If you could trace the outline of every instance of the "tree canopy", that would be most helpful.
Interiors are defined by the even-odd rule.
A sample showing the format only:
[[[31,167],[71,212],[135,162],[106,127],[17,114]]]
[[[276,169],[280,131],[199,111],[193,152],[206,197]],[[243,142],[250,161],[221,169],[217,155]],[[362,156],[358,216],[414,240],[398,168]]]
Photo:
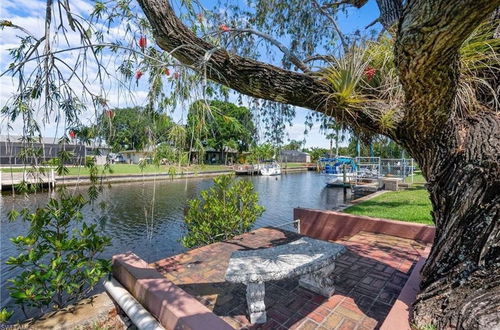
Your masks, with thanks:
[[[68,126],[76,125],[83,110],[93,108],[99,114],[109,109],[106,80],[125,84],[127,88],[147,82],[149,89],[145,102],[148,109],[173,109],[190,100],[234,95],[248,100],[252,113],[258,113],[270,140],[282,145],[284,127],[295,115],[295,106],[313,110],[306,120],[306,128],[330,116],[343,127],[350,127],[360,138],[383,134],[404,147],[419,164],[426,179],[433,207],[433,220],[437,227],[435,241],[422,273],[421,291],[414,306],[414,321],[420,326],[432,324],[440,328],[492,328],[500,323],[498,311],[500,280],[498,253],[500,230],[500,174],[499,101],[498,23],[500,0],[423,0],[413,1],[393,0],[297,1],[258,0],[249,4],[220,1],[207,9],[198,1],[137,0],[139,7],[132,1],[96,2],[91,16],[83,18],[72,12],[67,0],[48,0],[43,34],[30,32],[14,22],[2,21],[1,26],[16,29],[21,33],[19,47],[11,51],[12,61],[5,74],[11,74],[19,83],[18,90],[2,109],[3,115],[11,120],[22,117],[24,134],[33,137],[39,130],[35,114],[41,108],[47,117],[65,118]],[[365,33],[363,29],[350,34],[342,33],[337,23],[337,14],[376,4],[379,10],[375,34]],[[109,72],[103,58],[108,56],[117,59],[118,71]],[[67,34],[70,30],[79,35],[80,45],[69,44]],[[95,62],[99,70],[90,74],[86,69],[89,61]],[[88,81],[100,81],[100,89],[88,89]],[[60,57],[65,51],[73,51],[75,56],[68,58]],[[74,89],[79,84],[83,93]]]
[[[163,142],[170,142],[169,137],[169,133],[174,124],[171,118],[167,115],[154,112],[150,113],[139,107],[125,108],[109,110],[101,115],[95,128],[96,134],[103,137],[107,143],[114,151],[135,150],[141,150],[148,146],[155,146]]]
[[[238,106],[229,102],[214,100],[207,102],[200,100],[192,104],[189,110],[187,122],[187,130],[189,134],[188,138],[191,140],[199,139],[200,143],[205,147],[209,147],[221,152],[225,149],[236,149],[239,151],[247,151],[251,145],[255,142],[256,129],[253,121],[252,114],[248,108],[242,106]]]
[[[294,140],[290,140],[288,144],[284,145],[283,148],[285,150],[290,150],[297,151],[301,149],[304,144],[304,142],[302,141]]]

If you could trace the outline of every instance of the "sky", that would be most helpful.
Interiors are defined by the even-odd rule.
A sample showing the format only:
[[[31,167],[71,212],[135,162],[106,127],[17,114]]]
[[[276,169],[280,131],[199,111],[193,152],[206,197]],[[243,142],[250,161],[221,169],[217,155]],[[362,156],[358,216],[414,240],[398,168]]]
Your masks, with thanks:
[[[0,19],[11,21],[15,24],[22,26],[37,36],[43,35],[43,26],[46,0],[0,0]],[[305,147],[329,147],[329,142],[319,130],[319,124],[315,124],[308,134],[304,137],[305,119],[309,110],[297,108],[296,116],[291,125],[287,127],[285,140],[305,140]],[[378,9],[374,0],[370,0],[362,9],[353,9],[344,14],[338,14],[337,20],[343,32],[348,34],[358,29],[362,29],[378,17]],[[133,104],[140,104],[140,100],[144,100],[147,93],[145,85],[141,83],[137,86],[132,86],[131,94],[127,97],[110,88],[107,92],[107,98],[110,102],[110,107],[118,107]],[[18,35],[20,35],[19,31],[4,28],[0,33],[0,72],[4,72],[10,61],[9,49],[15,47],[19,42]],[[5,74],[0,79],[0,106],[3,107],[17,87],[17,81]],[[20,135],[22,131],[22,121],[8,122],[12,129],[7,131],[7,121],[5,116],[0,115],[0,135]],[[71,0],[72,11],[86,17],[93,7],[93,1],[85,0]],[[61,136],[63,128],[59,125],[50,122],[44,124],[42,128],[42,135],[46,137]],[[81,120],[90,122],[95,119],[95,115],[87,112]],[[70,62],[78,60],[71,54],[64,54],[64,59]],[[182,112],[177,111],[172,114],[173,120],[181,120]],[[105,59],[111,68],[114,64],[113,57]],[[119,35],[118,29],[115,33]]]

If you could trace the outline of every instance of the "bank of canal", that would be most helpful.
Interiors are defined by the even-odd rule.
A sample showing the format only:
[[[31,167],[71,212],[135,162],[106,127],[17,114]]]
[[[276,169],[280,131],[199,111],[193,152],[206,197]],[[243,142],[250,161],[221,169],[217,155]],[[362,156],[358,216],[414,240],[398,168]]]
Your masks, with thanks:
[[[183,233],[183,215],[188,200],[199,196],[200,191],[208,188],[212,183],[211,177],[137,182],[129,183],[115,183],[110,187],[106,187],[94,207],[88,206],[84,209],[84,218],[98,223],[102,231],[112,239],[112,245],[106,251],[104,256],[108,257],[121,252],[132,251],[149,262],[185,251],[178,241]],[[298,206],[310,208],[333,209],[351,199],[349,190],[345,200],[342,188],[326,188],[322,176],[314,172],[287,173],[277,177],[253,176],[237,178],[252,181],[259,196],[259,202],[267,209],[256,222],[254,228],[266,226],[276,226],[292,221],[293,208]],[[6,216],[10,210],[26,207],[33,209],[45,203],[49,197],[49,193],[43,192],[26,196],[5,194],[0,196],[1,236],[1,307],[8,302],[7,280],[17,274],[15,270],[10,270],[4,265],[8,257],[18,253],[8,238],[25,234],[27,225],[20,221],[9,223]],[[107,205],[104,210],[98,206],[102,201]],[[87,188],[83,185],[80,189]]]

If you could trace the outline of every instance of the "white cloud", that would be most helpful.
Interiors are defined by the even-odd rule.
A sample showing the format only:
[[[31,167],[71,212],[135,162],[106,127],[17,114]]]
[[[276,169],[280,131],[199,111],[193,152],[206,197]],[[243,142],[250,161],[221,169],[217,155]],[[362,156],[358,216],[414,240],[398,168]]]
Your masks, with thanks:
[[[131,90],[117,88],[116,77],[110,77],[103,87],[95,80],[98,70],[95,62],[89,61],[86,70],[86,83],[88,88],[94,92],[98,92],[102,87],[110,107],[124,107],[138,105],[144,105],[147,95],[145,82],[148,78],[145,74],[137,88],[132,82]],[[39,37],[43,34],[44,26],[45,2],[37,0],[0,0],[0,7],[1,17],[25,28]],[[304,136],[305,125],[304,120],[307,110],[299,108],[292,126],[287,128],[288,139],[306,140],[306,147],[329,147],[329,142],[319,130],[319,124],[315,124],[308,134]],[[14,29],[4,28],[1,32],[0,45],[0,71],[3,72],[11,61],[8,50],[17,46],[19,42],[18,36],[23,35],[21,31]],[[2,76],[0,80],[0,107],[4,106],[16,89],[18,83],[9,76]],[[72,12],[86,17],[93,7],[89,1],[81,0],[71,0]],[[106,41],[114,41],[123,36],[126,27],[124,21],[111,27],[105,37]],[[101,60],[112,74],[116,74],[119,58],[114,54],[105,53]],[[43,125],[42,134],[48,137],[62,134],[63,127],[52,121]],[[73,68],[77,67],[79,59],[78,52],[58,53],[60,58],[68,63]],[[175,121],[185,119],[187,104],[181,104],[172,115]],[[96,114],[92,111],[88,111],[80,116],[80,120],[85,123],[95,122]],[[68,31],[68,37],[71,45],[79,45],[80,37],[76,32]],[[10,124],[13,128],[12,134],[18,134],[22,132],[23,123],[20,119]],[[6,134],[6,118],[2,117],[0,121],[0,134]],[[82,90],[81,85],[74,80],[70,85],[76,90]],[[192,90],[193,99],[200,95],[198,91]],[[66,68],[61,71],[66,74],[71,71]],[[106,31],[107,27],[101,26],[97,27]],[[42,119],[43,115],[39,113],[38,120]]]

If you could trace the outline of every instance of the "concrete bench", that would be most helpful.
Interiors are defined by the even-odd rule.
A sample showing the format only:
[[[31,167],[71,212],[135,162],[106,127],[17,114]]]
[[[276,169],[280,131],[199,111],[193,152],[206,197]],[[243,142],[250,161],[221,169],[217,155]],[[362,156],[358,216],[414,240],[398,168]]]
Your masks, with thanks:
[[[300,276],[299,285],[318,294],[328,297],[332,296],[334,292],[333,280],[331,276],[335,266],[334,262],[337,257],[346,251],[345,246],[307,237],[303,237],[290,243],[265,249],[236,251],[232,253],[226,273],[225,278],[228,282],[237,283],[243,283],[247,285],[247,291],[246,295],[251,323],[263,323],[267,321],[264,301],[265,293],[265,282]]]

